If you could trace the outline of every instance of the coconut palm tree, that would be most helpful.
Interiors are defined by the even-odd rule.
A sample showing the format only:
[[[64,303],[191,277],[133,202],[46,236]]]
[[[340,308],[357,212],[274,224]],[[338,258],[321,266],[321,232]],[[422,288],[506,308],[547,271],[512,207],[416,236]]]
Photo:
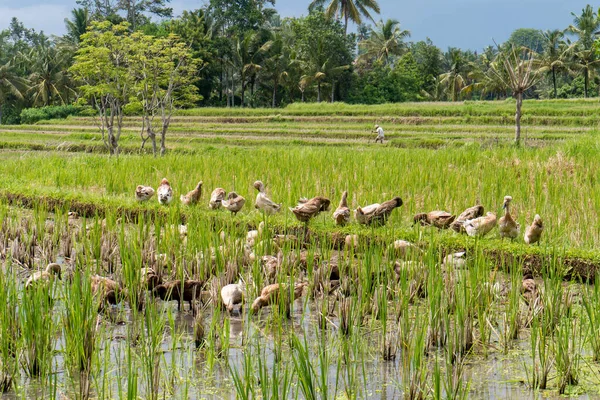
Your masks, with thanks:
[[[90,23],[90,17],[87,8],[76,8],[71,11],[72,18],[70,19],[65,18],[64,22],[67,30],[66,36],[70,42],[78,44],[80,40],[80,36],[85,33]]]
[[[456,48],[450,48],[446,55],[447,71],[446,73],[440,75],[440,82],[447,87],[452,101],[457,101],[461,91],[467,84],[469,71],[470,67],[469,63],[463,55],[461,50]]]
[[[364,59],[374,59],[378,61],[382,61],[387,65],[391,56],[401,56],[406,50],[406,45],[403,41],[410,36],[410,31],[401,29],[400,24],[397,20],[389,19],[384,22],[380,21],[370,33],[369,38],[360,42],[359,46],[363,52],[359,58]]]
[[[31,97],[32,102],[34,106],[45,106],[53,104],[63,104],[67,102],[70,96],[75,94],[67,73],[67,56],[54,47],[48,46],[39,46],[23,56],[29,63],[33,72],[29,75],[30,88],[27,92]]]
[[[0,125],[2,121],[2,106],[10,95],[22,100],[27,89],[27,81],[19,76],[16,73],[11,62],[8,62],[0,66]]]
[[[266,82],[272,83],[272,107],[275,108],[277,104],[277,97],[279,86],[289,78],[291,68],[295,62],[289,41],[291,37],[291,33],[279,28],[272,31],[269,50],[267,52],[267,56],[264,60],[260,78]]]
[[[600,28],[600,19],[593,9],[591,5],[587,5],[582,11],[582,15],[571,14],[574,17],[573,24],[569,26],[568,31],[576,35],[578,38],[577,42],[571,47],[570,52],[574,56],[573,60],[578,65],[575,69],[583,72],[584,76],[584,94],[587,99],[590,75],[591,67],[595,66],[597,58],[594,49],[595,34]]]
[[[329,3],[324,13],[330,18],[343,19],[345,32],[347,35],[348,24],[349,20],[357,24],[362,24],[362,16],[374,21],[370,11],[380,14],[380,7],[377,0],[313,0],[309,6],[309,10],[312,10],[318,7],[323,7],[327,2]]]
[[[303,63],[302,68],[305,73],[300,79],[299,87],[303,94],[304,100],[304,91],[310,84],[316,84],[317,88],[317,102],[322,102],[322,85],[328,81],[332,84],[332,102],[335,89],[335,84],[336,80],[343,71],[349,69],[349,65],[340,65],[335,62],[334,55],[327,53],[325,39],[321,37],[316,37],[313,46],[311,46],[308,53],[308,57]]]
[[[548,30],[543,33],[544,41],[542,45],[544,50],[537,61],[537,66],[541,74],[545,72],[551,75],[553,86],[554,99],[557,97],[557,85],[556,76],[557,72],[566,69],[569,62],[569,57],[568,46],[564,40],[564,31],[558,30]]]

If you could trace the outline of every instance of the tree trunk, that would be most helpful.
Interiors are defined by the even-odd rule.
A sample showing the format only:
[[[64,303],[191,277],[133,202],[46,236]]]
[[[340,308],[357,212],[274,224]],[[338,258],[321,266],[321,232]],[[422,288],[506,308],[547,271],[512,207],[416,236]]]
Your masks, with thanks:
[[[166,143],[166,137],[167,127],[163,127],[162,131],[161,132],[161,144],[160,153],[161,157],[165,155],[166,151],[166,146],[165,141]]]
[[[277,91],[278,83],[277,79],[275,79],[274,82],[273,92],[272,101],[272,108],[275,108],[276,106]]]
[[[515,130],[515,144],[518,145],[520,144],[521,132],[521,110],[523,98],[523,94],[522,92],[518,92],[517,94],[516,92],[516,108],[515,121],[516,125]]]
[[[244,107],[245,105],[245,85],[242,79],[241,92],[241,107]]]
[[[0,104],[0,125],[2,125],[2,119],[3,113],[2,104]]]
[[[331,103],[334,103],[335,99],[335,80],[333,83],[332,81],[331,98]]]
[[[318,95],[317,102],[321,103],[321,83],[319,80],[318,85]]]
[[[587,66],[584,70],[584,97],[586,98],[588,97],[588,93],[589,77],[588,69]]]
[[[347,12],[346,12],[344,16],[345,20],[344,30],[344,34],[347,35],[348,25],[349,20],[349,16]]]
[[[552,70],[553,85],[554,91],[554,97],[556,100],[557,96],[557,91],[556,74],[555,68],[553,65]]]

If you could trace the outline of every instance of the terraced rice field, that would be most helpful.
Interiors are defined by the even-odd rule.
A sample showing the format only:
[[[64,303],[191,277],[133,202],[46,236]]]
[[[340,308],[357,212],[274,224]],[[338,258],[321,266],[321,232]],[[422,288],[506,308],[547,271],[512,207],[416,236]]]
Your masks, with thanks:
[[[408,398],[463,398],[598,397],[600,392],[600,287],[596,282],[600,258],[599,188],[600,146],[597,139],[598,105],[592,101],[524,102],[524,145],[513,147],[512,103],[409,104],[378,106],[294,105],[281,110],[213,109],[183,110],[174,119],[167,139],[168,155],[159,159],[139,151],[139,118],[127,117],[121,144],[123,155],[114,159],[107,156],[92,118],[78,117],[29,125],[0,127],[0,259],[0,376],[1,398]],[[500,239],[497,227],[482,239],[412,223],[414,213],[444,209],[456,215],[478,202],[500,218],[505,194],[513,197],[511,213],[521,228],[516,240]],[[350,209],[399,197],[404,201],[381,226],[363,226],[354,220],[340,228],[330,216],[347,189]],[[164,282],[199,282],[192,303],[181,310],[148,280],[149,273]],[[246,205],[237,215],[207,208],[211,191],[219,186],[246,198]],[[300,197],[329,197],[332,207],[303,225],[290,210]],[[156,187],[165,176],[174,190],[174,203],[160,206],[154,196],[148,203],[135,202],[134,191],[138,184]],[[283,208],[274,216],[254,209],[256,179],[266,182],[268,195]],[[62,277],[25,288],[25,280],[52,262],[60,264]],[[245,301],[231,314],[219,292],[227,284],[240,284]],[[522,235],[537,213],[543,218],[544,228],[539,245],[525,245]],[[268,284],[280,284],[279,296],[259,311],[250,306]],[[189,207],[178,200],[202,179],[204,192],[199,204]],[[373,124],[384,126],[387,143],[374,144]],[[95,283],[109,277],[119,287],[112,291]],[[403,239],[415,245],[404,252],[396,242]],[[466,254],[455,263],[444,258],[457,252]],[[295,285],[302,286],[302,296],[291,300]]]

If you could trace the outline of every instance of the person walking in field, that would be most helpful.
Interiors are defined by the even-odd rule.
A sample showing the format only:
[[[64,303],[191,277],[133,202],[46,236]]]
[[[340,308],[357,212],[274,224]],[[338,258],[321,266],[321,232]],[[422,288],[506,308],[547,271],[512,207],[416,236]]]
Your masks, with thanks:
[[[375,125],[375,131],[377,134],[377,136],[375,140],[376,143],[379,142],[383,143],[385,137],[384,136],[384,131],[379,125]]]

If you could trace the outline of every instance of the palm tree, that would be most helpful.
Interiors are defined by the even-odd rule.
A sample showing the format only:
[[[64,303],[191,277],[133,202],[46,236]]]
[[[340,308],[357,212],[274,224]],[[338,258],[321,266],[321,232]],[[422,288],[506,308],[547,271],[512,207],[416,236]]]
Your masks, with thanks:
[[[349,20],[350,20],[357,24],[362,24],[362,16],[374,21],[369,11],[370,10],[378,14],[380,13],[380,7],[377,0],[313,0],[309,6],[309,10],[324,6],[327,1],[329,3],[325,11],[326,16],[330,18],[344,19],[344,25],[345,33],[347,33],[348,25]]]
[[[260,46],[260,36],[258,32],[247,32],[241,39],[237,38],[233,61],[236,68],[239,72],[241,83],[241,105],[245,107],[245,92],[249,82],[251,85],[251,92],[253,92],[254,80],[256,76],[262,68],[258,58],[270,48],[272,42],[266,42]]]
[[[24,94],[27,89],[27,81],[17,75],[10,61],[6,63],[0,66],[0,125],[2,122],[2,107],[7,98],[11,95],[21,100],[24,98]]]
[[[548,30],[543,33],[544,41],[542,45],[544,50],[543,54],[541,54],[537,64],[540,72],[546,72],[550,74],[552,78],[554,98],[557,98],[557,90],[556,73],[566,68],[568,61],[568,47],[564,41],[564,31],[558,30]]]
[[[369,38],[360,42],[359,46],[363,52],[359,57],[365,59],[374,59],[378,61],[383,61],[388,65],[390,56],[399,56],[403,54],[406,49],[406,45],[403,41],[410,36],[410,31],[401,29],[400,24],[397,20],[389,19],[384,22],[381,20],[371,32]]]
[[[447,87],[450,92],[451,101],[457,101],[460,93],[465,86],[467,86],[467,78],[469,70],[469,64],[463,55],[461,50],[456,48],[450,48],[446,55],[447,71],[446,73],[440,75],[440,82]]]
[[[595,48],[586,49],[576,44],[570,48],[570,53],[572,57],[571,70],[574,72],[579,71],[583,71],[584,79],[584,97],[588,98],[589,80],[597,73],[596,70],[600,63],[600,59],[597,58]]]
[[[582,15],[571,14],[574,17],[573,24],[569,26],[568,31],[578,36],[578,41],[571,47],[571,52],[574,56],[574,60],[578,65],[578,69],[584,72],[584,94],[587,99],[590,74],[590,67],[596,65],[596,55],[594,49],[594,35],[600,28],[600,20],[591,5],[587,5],[582,11]]]
[[[272,37],[269,43],[270,47],[267,53],[268,55],[264,61],[262,70],[261,77],[265,81],[272,83],[272,107],[275,108],[277,104],[277,96],[279,87],[281,83],[286,81],[289,77],[290,69],[295,62],[291,53],[291,47],[288,42],[291,35],[279,28],[272,31]]]
[[[23,57],[30,63],[32,72],[29,76],[30,86],[28,92],[34,106],[45,106],[53,104],[62,104],[66,103],[70,95],[75,93],[72,87],[67,72],[66,74],[67,66],[65,53],[59,52],[56,48],[47,46],[39,46]]]
[[[65,19],[65,24],[67,31],[66,35],[70,42],[78,44],[80,40],[80,36],[86,32],[88,27],[90,23],[90,17],[87,8],[79,8],[71,10],[72,18],[70,19]]]
[[[306,73],[301,77],[299,86],[304,95],[304,90],[311,84],[316,83],[317,87],[317,102],[322,102],[322,85],[329,79],[332,86],[332,102],[335,89],[335,81],[341,72],[348,69],[350,65],[337,65],[333,59],[333,55],[326,52],[326,46],[325,39],[321,37],[316,37],[313,46],[309,47],[308,58],[303,65],[303,69]]]

